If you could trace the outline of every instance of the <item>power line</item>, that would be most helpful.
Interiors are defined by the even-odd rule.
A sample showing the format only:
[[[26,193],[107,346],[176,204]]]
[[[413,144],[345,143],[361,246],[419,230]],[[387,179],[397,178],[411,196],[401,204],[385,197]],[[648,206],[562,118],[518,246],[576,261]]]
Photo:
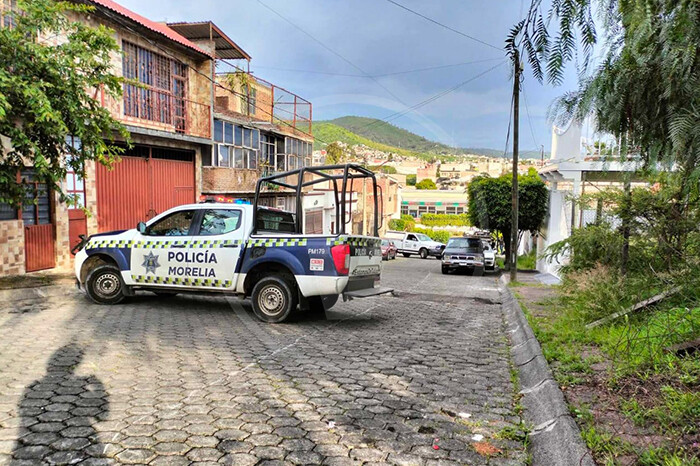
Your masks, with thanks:
[[[117,14],[113,14],[109,12],[105,12],[106,15],[126,29],[144,39],[167,56],[182,63],[188,68],[192,70],[197,74],[200,75],[212,83],[212,84],[230,92],[235,95],[249,99],[249,98],[246,94],[240,93],[221,84],[211,77],[192,66],[181,61],[169,51],[156,42],[140,34],[135,30]],[[322,143],[328,145],[329,143],[318,138],[309,133],[299,129],[293,125],[282,120],[279,120],[280,123],[293,129],[298,132],[317,140]],[[274,113],[269,112],[262,108],[259,108],[260,111],[269,116],[274,120]]]
[[[410,112],[426,105],[452,92],[488,73],[503,65],[506,62],[504,61],[466,80],[429,98],[422,101],[412,106],[405,110],[398,112],[396,112],[381,119],[373,121],[359,128],[362,129],[376,124],[387,123],[396,119]]]
[[[418,12],[407,7],[393,0],[386,0],[390,3],[422,18],[437,25],[460,35],[489,47],[493,48],[500,51],[503,51],[503,48],[494,45],[486,42],[468,34],[464,33],[460,31],[435,20]]]
[[[493,58],[452,64],[439,65],[430,67],[418,68],[409,70],[386,73],[370,75],[339,73],[315,70],[294,69],[269,66],[253,65],[258,68],[282,71],[325,75],[334,76],[367,78],[374,77],[376,78],[383,77],[427,71],[456,67],[498,60],[502,60],[502,56],[497,58]]]
[[[377,85],[383,89],[392,97],[397,101],[405,105],[406,105],[403,101],[390,90],[379,82],[376,78],[372,76],[364,70],[342,55],[328,46],[320,40],[287,18],[277,11],[260,0],[257,0],[261,5],[304,34],[320,45],[320,46],[356,69],[366,76],[373,80]]]
[[[533,128],[531,117],[529,110],[525,88],[523,87],[522,89],[527,116],[530,130],[533,141],[533,143],[535,147],[539,147]]]

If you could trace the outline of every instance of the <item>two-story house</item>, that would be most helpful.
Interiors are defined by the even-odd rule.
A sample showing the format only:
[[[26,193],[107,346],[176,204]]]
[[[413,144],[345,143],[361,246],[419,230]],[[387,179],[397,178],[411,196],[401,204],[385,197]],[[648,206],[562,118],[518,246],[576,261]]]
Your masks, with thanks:
[[[234,57],[222,54],[216,49],[216,57],[223,65],[227,65],[234,70],[216,75],[212,151],[202,157],[202,194],[221,195],[252,200],[257,180],[261,175],[277,173],[312,165],[313,138],[311,125],[312,119],[312,104],[294,93],[234,66],[228,60],[242,58],[249,62],[252,58],[244,52],[239,56]],[[208,49],[215,47],[227,37],[210,22],[191,23],[168,23],[168,26],[201,47]],[[262,193],[261,204],[294,211],[295,207],[291,193],[275,190]]]
[[[152,21],[110,0],[72,0],[94,6],[94,12],[74,18],[92,25],[103,25],[111,29],[121,50],[111,57],[114,74],[130,79],[123,86],[123,95],[116,100],[98,89],[94,95],[129,131],[132,145],[111,169],[96,163],[87,163],[85,180],[70,172],[63,186],[66,192],[78,195],[91,215],[86,215],[81,208],[68,208],[37,182],[37,203],[17,210],[0,205],[0,276],[71,265],[70,249],[78,240],[78,235],[130,228],[176,205],[194,202],[204,193],[250,197],[260,172],[285,170],[305,164],[311,155],[311,104],[292,94],[247,74],[239,86],[228,86],[235,81],[215,75],[217,60],[249,60],[250,56],[211,22],[166,24]],[[267,195],[265,203],[293,207],[281,192]],[[32,168],[28,167],[19,177],[32,181]],[[80,144],[80,140],[70,140],[70,144]]]

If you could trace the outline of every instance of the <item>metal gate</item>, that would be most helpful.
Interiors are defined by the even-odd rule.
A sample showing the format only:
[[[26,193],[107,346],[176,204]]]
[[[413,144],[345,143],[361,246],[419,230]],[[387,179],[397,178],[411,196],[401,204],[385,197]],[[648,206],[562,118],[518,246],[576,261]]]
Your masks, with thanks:
[[[127,152],[111,170],[101,165],[97,164],[97,206],[98,228],[100,232],[134,228],[138,222],[147,220],[162,212],[175,206],[195,202],[195,175],[194,152],[155,147],[137,145]]]

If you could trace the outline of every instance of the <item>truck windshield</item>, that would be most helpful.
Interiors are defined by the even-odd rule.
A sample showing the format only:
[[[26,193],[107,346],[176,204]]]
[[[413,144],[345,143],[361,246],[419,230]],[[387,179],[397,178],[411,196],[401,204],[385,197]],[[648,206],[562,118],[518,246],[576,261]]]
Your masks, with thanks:
[[[257,222],[257,230],[260,231],[276,232],[295,233],[295,227],[294,214],[285,211],[266,209],[258,209]]]
[[[480,250],[481,240],[474,238],[451,238],[448,243],[447,246],[448,249],[452,248],[467,249],[467,252],[479,252]]]
[[[420,241],[431,241],[431,238],[428,236],[424,234],[416,234],[416,235]]]

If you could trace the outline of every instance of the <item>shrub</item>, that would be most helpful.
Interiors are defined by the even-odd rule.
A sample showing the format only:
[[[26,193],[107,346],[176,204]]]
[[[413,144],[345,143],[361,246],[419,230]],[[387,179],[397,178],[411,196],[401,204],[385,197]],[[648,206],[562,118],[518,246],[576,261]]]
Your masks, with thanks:
[[[390,230],[405,231],[413,231],[415,224],[412,217],[408,216],[407,215],[408,219],[404,219],[402,215],[402,219],[393,219],[389,221],[388,226]]]
[[[428,178],[422,180],[415,185],[416,189],[423,190],[433,190],[437,189],[437,186],[434,181]]]
[[[409,186],[415,186],[417,181],[417,175],[412,175],[410,174],[406,176],[406,184]]]
[[[442,230],[438,230],[419,228],[415,228],[411,231],[418,233],[426,234],[428,236],[433,240],[443,243],[447,243],[451,235],[449,232]]]
[[[467,214],[436,214],[426,213],[421,216],[420,220],[422,225],[429,226],[470,226],[470,222]]]

